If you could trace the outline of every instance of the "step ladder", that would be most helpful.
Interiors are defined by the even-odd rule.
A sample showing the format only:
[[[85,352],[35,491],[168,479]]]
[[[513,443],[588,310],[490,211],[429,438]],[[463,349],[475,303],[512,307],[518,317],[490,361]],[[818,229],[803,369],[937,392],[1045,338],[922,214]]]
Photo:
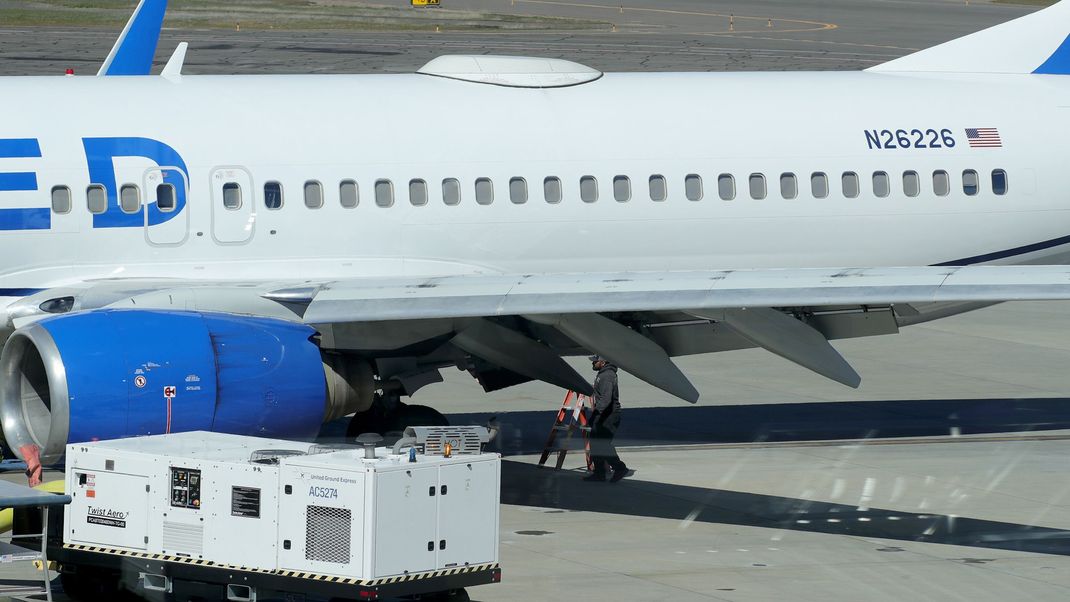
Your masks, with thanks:
[[[573,434],[577,431],[581,432],[583,438],[587,471],[593,470],[590,445],[590,422],[593,411],[593,401],[589,396],[580,394],[573,391],[568,391],[557,414],[545,446],[538,463],[541,468],[545,465],[551,453],[556,452],[557,456],[555,470],[562,468]],[[559,446],[555,446],[559,433],[564,433],[564,437]]]

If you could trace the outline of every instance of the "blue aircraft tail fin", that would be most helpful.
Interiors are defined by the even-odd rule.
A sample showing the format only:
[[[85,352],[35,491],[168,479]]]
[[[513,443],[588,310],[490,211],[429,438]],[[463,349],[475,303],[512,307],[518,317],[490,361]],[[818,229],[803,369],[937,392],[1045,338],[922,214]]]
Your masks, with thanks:
[[[167,0],[141,0],[97,74],[106,76],[121,75],[149,75],[157,46],[167,4]]]
[[[1022,17],[868,69],[872,72],[936,72],[961,73],[1051,74],[1070,75],[1070,0],[1064,0],[1047,8]]]

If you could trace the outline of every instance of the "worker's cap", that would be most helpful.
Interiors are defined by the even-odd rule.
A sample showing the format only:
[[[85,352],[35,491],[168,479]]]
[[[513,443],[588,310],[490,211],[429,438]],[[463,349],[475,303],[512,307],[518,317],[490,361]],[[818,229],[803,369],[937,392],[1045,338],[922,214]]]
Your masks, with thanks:
[[[588,357],[588,360],[592,362],[600,362],[598,361],[608,362],[608,361],[604,356],[596,355],[592,355]]]

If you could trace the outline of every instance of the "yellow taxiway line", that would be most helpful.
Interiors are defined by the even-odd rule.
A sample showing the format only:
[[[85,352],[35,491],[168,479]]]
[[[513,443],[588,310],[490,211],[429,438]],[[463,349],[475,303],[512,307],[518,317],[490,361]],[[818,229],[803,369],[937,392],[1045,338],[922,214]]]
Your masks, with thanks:
[[[709,12],[637,7],[626,7],[619,4],[604,4],[585,2],[569,2],[561,0],[510,0],[516,4],[525,3],[530,4],[553,5],[580,8],[584,8],[616,11],[620,13],[627,12],[639,12],[720,18],[729,19],[730,23],[736,19],[747,21],[769,22],[797,24],[804,27],[790,29],[775,29],[779,33],[789,33],[823,31],[839,28],[837,24],[816,21],[793,19],[778,19],[770,17],[762,17]],[[758,30],[737,30],[733,29],[715,32],[701,32],[707,34],[757,33],[768,30],[768,27]]]

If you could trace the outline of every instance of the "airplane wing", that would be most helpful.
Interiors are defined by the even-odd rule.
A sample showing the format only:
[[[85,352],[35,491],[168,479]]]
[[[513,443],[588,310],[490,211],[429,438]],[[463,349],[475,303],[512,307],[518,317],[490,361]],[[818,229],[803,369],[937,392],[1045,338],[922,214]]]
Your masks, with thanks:
[[[308,304],[302,319],[308,323],[555,314],[744,308],[944,302],[1070,299],[1070,266],[967,266],[961,267],[854,268],[836,269],[770,269],[602,273],[450,276],[427,278],[358,279],[267,292],[265,298]]]
[[[220,282],[104,280],[38,293],[8,307],[10,326],[16,327],[51,314],[108,307],[205,311],[264,316],[304,322],[324,333],[323,346],[379,354],[386,350],[452,347],[497,370],[585,392],[590,385],[560,357],[590,352],[604,356],[639,378],[687,401],[696,402],[699,393],[670,358],[679,354],[758,346],[843,384],[857,388],[862,379],[830,344],[828,339],[897,332],[896,314],[909,315],[912,305],[1070,299],[1070,266],[935,266],[890,268],[776,269],[507,275],[481,274],[429,277],[362,278],[316,282]],[[647,326],[658,321],[702,326],[698,334],[716,342],[710,347],[682,344]],[[847,334],[822,319],[822,307],[842,315],[852,309],[870,324],[861,334]],[[489,376],[480,380],[489,391],[494,387]]]

